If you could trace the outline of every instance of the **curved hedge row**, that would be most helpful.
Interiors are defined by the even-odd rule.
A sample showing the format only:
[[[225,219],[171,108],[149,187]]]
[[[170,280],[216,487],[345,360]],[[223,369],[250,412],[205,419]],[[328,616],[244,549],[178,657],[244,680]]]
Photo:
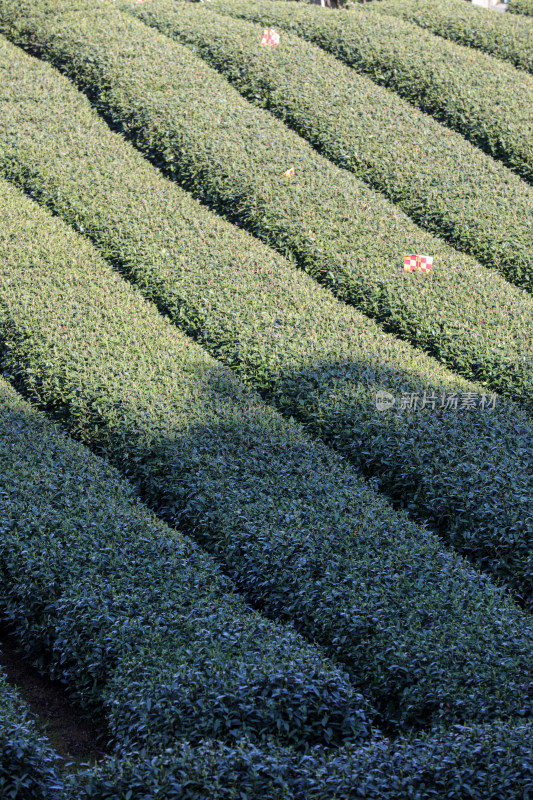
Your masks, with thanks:
[[[495,267],[511,281],[528,288],[533,287],[533,189],[471,144],[388,91],[336,61],[331,55],[288,33],[274,53],[260,45],[261,31],[256,24],[215,14],[208,5],[177,3],[173,0],[155,0],[149,4],[133,5],[127,0],[123,6],[160,31],[186,44],[226,77],[251,103],[263,106],[309,141],[316,149],[339,166],[349,170],[402,208],[416,223],[440,235],[489,266]],[[493,284],[495,296],[502,285],[499,281]]]
[[[184,744],[165,754],[143,761],[125,758],[93,773],[90,788],[84,788],[83,798],[90,800],[143,800],[155,796],[161,800],[249,800],[321,800],[366,798],[370,800],[409,800],[413,798],[459,800],[485,800],[490,797],[508,800],[524,800],[533,789],[533,764],[531,758],[532,724],[503,725],[497,722],[492,725],[463,728],[408,739],[374,742],[360,749],[351,748],[329,755],[316,751],[300,757],[279,749],[259,750],[242,739],[232,748],[211,741],[194,748]]]
[[[531,724],[477,726],[390,742],[381,739],[361,748],[345,748],[333,754],[315,750],[304,757],[279,747],[261,748],[242,738],[232,746],[208,740],[193,747],[189,742],[176,743],[165,752],[141,756],[130,753],[108,758],[98,766],[59,776],[56,757],[42,738],[38,736],[26,710],[9,688],[2,686],[0,705],[0,786],[3,800],[142,800],[154,796],[161,800],[256,800],[330,800],[334,797],[355,798],[363,796],[370,799],[411,800],[415,791],[423,793],[424,800],[445,796],[451,800],[463,800],[466,790],[471,800],[483,800],[487,797],[503,797],[507,800],[522,800],[533,786],[533,769],[530,756]]]
[[[506,580],[526,600],[532,588],[532,527],[530,498],[533,493],[533,432],[525,415],[498,397],[496,409],[468,411],[463,404],[472,392],[479,406],[481,388],[458,378],[436,362],[383,332],[351,307],[334,300],[331,294],[259,241],[211,213],[174,184],[162,178],[122,136],[112,133],[65,77],[4,41],[0,41],[0,165],[6,173],[73,226],[82,229],[114,264],[187,333],[196,337],[211,354],[223,361],[285,413],[301,419],[311,431],[342,452],[410,512],[429,520],[456,548]],[[408,411],[399,404],[411,395],[437,397],[435,411],[429,401],[425,410]],[[376,407],[376,391],[391,391],[397,398],[396,411],[380,412]],[[454,393],[458,399],[458,409],[439,409]],[[521,341],[525,356],[529,340]]]
[[[520,14],[528,16],[533,16],[533,0],[510,0],[508,5],[508,9],[511,13]]]
[[[59,759],[36,731],[32,718],[13,690],[0,677],[0,789],[4,800],[140,800],[156,796],[161,800],[254,800],[259,796],[266,800],[326,800],[339,795],[345,798],[360,797],[363,790],[367,798],[411,799],[415,790],[422,791],[424,800],[445,795],[451,800],[463,800],[466,786],[472,800],[484,800],[487,796],[521,800],[533,785],[533,769],[530,757],[531,724],[477,726],[397,741],[377,740],[362,748],[346,748],[330,754],[317,749],[304,757],[279,747],[259,748],[243,738],[231,746],[218,741],[206,741],[194,746],[187,742],[175,743],[171,749],[150,756],[128,753],[108,758],[100,765],[68,774],[59,774]]]
[[[63,796],[63,783],[60,774],[60,757],[53,751],[45,737],[38,731],[33,717],[17,693],[6,681],[4,675],[0,672],[0,795],[3,800],[60,800]]]
[[[27,651],[46,666],[47,673],[71,686],[82,704],[99,715],[117,750],[165,749],[183,737],[193,744],[208,735],[233,742],[235,736],[246,734],[257,741],[273,736],[292,745],[335,742],[367,738],[369,706],[353,689],[347,676],[290,628],[274,624],[247,608],[215,563],[186,536],[170,530],[133,497],[132,489],[114,471],[80,444],[70,441],[25,402],[2,380],[0,384],[0,570],[0,601],[4,615],[10,619]]]
[[[527,344],[531,334],[531,300],[498,277],[415,226],[404,214],[345,170],[335,167],[268,113],[252,107],[219,75],[183,47],[111,7],[42,0],[27,13],[16,11],[14,24],[25,29],[21,35],[12,27],[12,38],[42,50],[94,96],[115,125],[122,127],[145,153],[197,195],[281,251],[297,259],[300,266],[391,331],[411,341],[469,377],[496,385],[504,394],[508,386],[522,400],[530,402],[533,389],[531,352]],[[403,253],[416,251],[433,254],[437,265],[430,275],[403,273]],[[290,163],[297,165],[298,174],[288,181],[282,174]],[[0,1],[0,19],[8,14]]]
[[[533,104],[533,77],[484,53],[447,41],[404,20],[371,12],[357,6],[338,13],[301,3],[294,3],[239,0],[210,0],[210,7],[218,11],[294,32],[317,44],[360,72],[366,73],[377,83],[387,86],[419,108],[461,134],[490,155],[503,161],[526,180],[533,181],[533,140],[531,136],[531,108]]]
[[[498,715],[533,714],[530,670],[533,647],[533,622],[501,591],[457,556],[443,550],[441,540],[397,512],[326,447],[309,440],[295,422],[283,420],[180,332],[105,264],[89,244],[18,191],[2,183],[3,224],[0,229],[0,336],[3,343],[1,369],[39,405],[60,417],[72,433],[105,454],[133,479],[153,508],[173,524],[184,525],[221,560],[239,588],[270,615],[288,620],[344,663],[355,682],[390,724],[428,725],[432,720],[486,719]],[[67,636],[74,628],[67,620]]]
[[[521,800],[533,785],[533,768],[530,757],[531,724],[477,726],[396,741],[376,740],[366,746],[346,748],[330,753],[317,749],[305,756],[275,746],[259,748],[249,741],[241,739],[231,746],[218,741],[205,741],[193,747],[189,742],[173,743],[172,749],[147,755],[129,752],[108,758],[100,765],[64,775],[59,768],[60,760],[36,729],[33,719],[15,691],[0,676],[0,789],[3,800],[139,800],[157,796],[161,800],[253,800],[259,796],[267,800],[328,800],[337,796],[373,798],[412,798],[414,790],[422,791],[424,799],[446,795],[451,800],[463,798],[467,786],[470,798],[504,797],[508,800]]]
[[[460,0],[440,0],[436,3],[432,0],[385,0],[381,2],[374,2],[368,5],[374,11],[402,18],[430,31],[435,34],[463,45],[478,49],[511,63],[516,67],[533,73],[533,21],[512,16],[488,14],[486,10]],[[508,8],[514,4],[512,0]]]

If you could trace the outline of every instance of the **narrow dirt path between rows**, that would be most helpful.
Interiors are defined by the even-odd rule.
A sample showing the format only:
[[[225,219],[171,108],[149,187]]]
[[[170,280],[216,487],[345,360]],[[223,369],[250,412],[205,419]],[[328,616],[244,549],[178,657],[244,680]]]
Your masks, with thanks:
[[[76,769],[80,763],[89,763],[93,764],[102,760],[106,754],[105,745],[97,742],[99,731],[93,723],[83,715],[81,710],[68,695],[63,685],[40,674],[18,651],[17,642],[11,633],[0,625],[0,668],[11,685],[17,689],[21,697],[38,718],[41,730],[46,736],[52,746],[65,761],[65,769]]]

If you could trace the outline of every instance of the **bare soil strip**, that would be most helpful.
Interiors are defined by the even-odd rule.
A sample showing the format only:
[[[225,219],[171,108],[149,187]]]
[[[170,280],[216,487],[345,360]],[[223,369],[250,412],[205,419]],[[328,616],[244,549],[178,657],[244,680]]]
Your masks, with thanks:
[[[18,690],[21,697],[37,717],[41,728],[55,750],[65,761],[65,768],[75,769],[82,763],[94,764],[101,761],[106,755],[105,742],[99,741],[100,732],[68,695],[63,685],[58,681],[53,681],[42,675],[19,652],[16,639],[5,627],[0,626],[0,668],[5,674],[9,683]]]

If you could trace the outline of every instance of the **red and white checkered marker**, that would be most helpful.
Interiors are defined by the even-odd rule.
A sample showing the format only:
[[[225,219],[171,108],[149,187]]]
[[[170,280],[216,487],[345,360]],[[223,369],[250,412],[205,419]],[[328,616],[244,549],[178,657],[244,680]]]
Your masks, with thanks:
[[[422,272],[427,272],[431,271],[433,263],[433,257],[430,256],[420,255],[419,260],[418,266]]]
[[[275,30],[271,29],[264,29],[263,37],[260,43],[263,46],[268,46],[277,47],[280,41],[280,36]]]
[[[411,272],[415,271],[417,268],[426,273],[432,269],[433,261],[433,257],[424,255],[408,255],[404,257],[404,271]]]
[[[415,271],[417,264],[417,255],[408,255],[404,257],[404,271],[408,271],[410,272]]]

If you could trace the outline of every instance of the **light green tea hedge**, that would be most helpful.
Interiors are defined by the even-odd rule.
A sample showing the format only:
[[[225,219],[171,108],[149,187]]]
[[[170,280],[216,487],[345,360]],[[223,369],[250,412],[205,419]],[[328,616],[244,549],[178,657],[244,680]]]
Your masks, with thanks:
[[[260,45],[262,28],[255,24],[214,13],[207,4],[184,4],[169,0],[157,0],[141,5],[125,0],[123,7],[132,10],[145,22],[188,45],[219,71],[251,102],[265,107],[307,139],[321,153],[342,168],[349,169],[403,209],[415,221],[502,272],[509,280],[530,289],[533,285],[533,189],[502,166],[457,135],[364,76],[360,76],[312,44],[287,33],[275,52]],[[369,4],[381,7],[383,2]]]
[[[445,550],[439,538],[394,510],[332,451],[306,437],[298,424],[281,418],[164,318],[134,289],[113,272],[87,242],[5,182],[1,183],[3,221],[0,231],[0,331],[2,371],[37,404],[60,417],[71,433],[105,454],[130,478],[153,508],[173,524],[182,525],[217,556],[238,586],[270,616],[286,619],[345,664],[353,680],[390,725],[425,725],[438,720],[487,720],[497,716],[532,715],[530,667],[533,650],[533,622],[504,593],[457,556]],[[78,624],[67,615],[65,626],[69,641]],[[98,613],[106,614],[106,594],[97,604]],[[144,620],[134,616],[134,629]],[[123,603],[126,586],[116,602]]]
[[[414,105],[460,133],[491,156],[500,159],[529,182],[533,181],[533,138],[531,134],[531,109],[533,105],[533,77],[484,53],[447,41],[404,20],[368,11],[358,5],[339,13],[302,3],[294,3],[239,0],[210,0],[210,8],[286,31],[292,31],[317,44],[360,72],[366,73],[377,83],[387,86]]]
[[[533,73],[533,21],[503,14],[495,14],[463,0],[386,0],[382,2],[371,2],[366,7],[377,12],[400,17],[438,35],[462,45],[478,49],[511,63],[516,67]],[[507,9],[513,6],[512,0]]]
[[[367,738],[369,707],[351,686],[348,677],[291,629],[274,624],[247,608],[212,559],[183,534],[170,530],[134,498],[131,487],[111,468],[78,443],[72,442],[30,407],[2,380],[0,386],[0,605],[33,659],[44,663],[47,673],[69,685],[81,704],[100,719],[117,751],[163,750],[182,738],[193,744],[208,735],[231,741],[245,734],[255,741],[273,737],[296,746]]]
[[[184,48],[109,6],[54,4],[50,18],[38,12],[47,6],[43,0],[24,21],[27,46],[39,36],[48,57],[67,68],[80,85],[85,86],[111,120],[128,133],[153,160],[207,202],[296,260],[300,266],[390,330],[414,342],[463,374],[478,380],[497,374],[499,391],[518,374],[528,393],[533,387],[529,344],[531,320],[530,304],[523,310],[519,292],[507,295],[508,286],[500,281],[497,291],[485,290],[498,280],[470,258],[461,255],[413,224],[402,212],[348,173],[319,156],[308,144],[265,111],[251,107],[223,78]],[[407,251],[433,254],[439,266],[429,275],[403,273],[403,256]],[[508,339],[523,354],[514,359],[507,358]],[[289,164],[297,165],[298,175],[289,180],[282,176]],[[83,43],[77,41],[84,26]]]
[[[38,729],[34,717],[16,691],[7,683],[4,674],[0,671],[0,795],[3,800],[63,800],[63,786],[59,755],[52,750],[50,744]]]
[[[456,548],[501,577],[526,600],[532,589],[532,526],[530,497],[533,493],[533,430],[524,414],[498,396],[495,408],[481,409],[483,388],[457,377],[430,358],[388,334],[352,308],[339,302],[309,277],[253,237],[215,215],[149,165],[135,149],[105,125],[65,77],[5,41],[0,41],[0,164],[5,173],[85,235],[172,320],[284,412],[303,421],[310,431],[341,451],[411,513],[428,520]],[[500,318],[500,325],[487,326],[503,351],[502,384],[512,394],[516,384],[512,364],[527,359],[531,336],[519,320],[532,317],[532,300],[523,293],[515,327],[508,313]],[[376,392],[386,390],[396,397],[396,408],[383,412],[376,408]],[[509,288],[509,304],[519,308],[518,290]],[[521,385],[526,399],[528,370],[524,367]],[[486,304],[498,305],[484,291],[479,294]],[[479,271],[478,280],[491,272]]]

